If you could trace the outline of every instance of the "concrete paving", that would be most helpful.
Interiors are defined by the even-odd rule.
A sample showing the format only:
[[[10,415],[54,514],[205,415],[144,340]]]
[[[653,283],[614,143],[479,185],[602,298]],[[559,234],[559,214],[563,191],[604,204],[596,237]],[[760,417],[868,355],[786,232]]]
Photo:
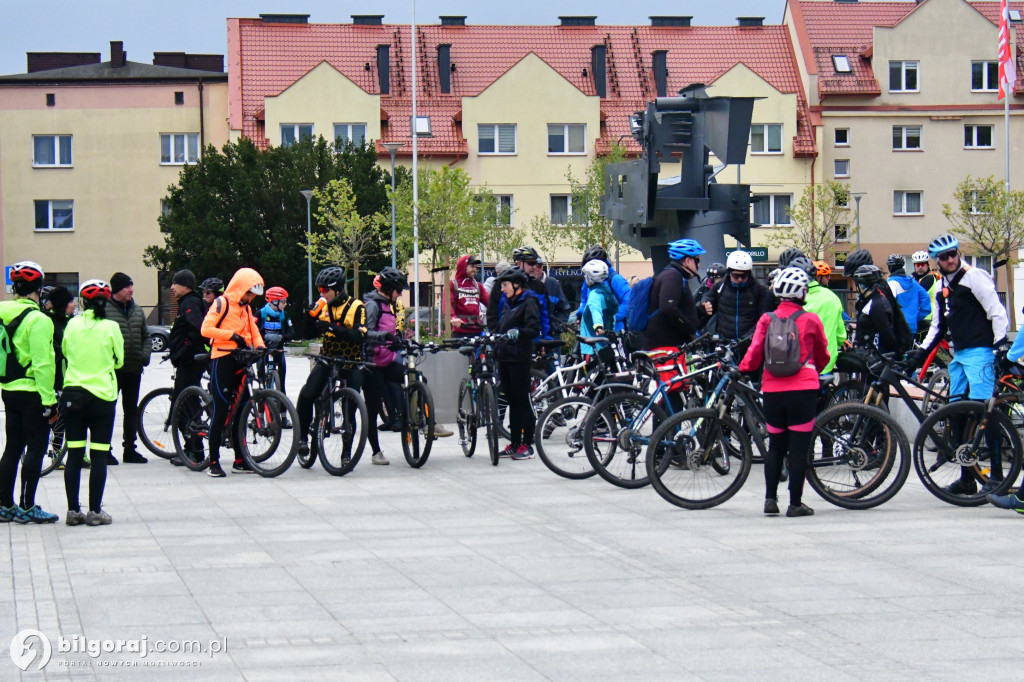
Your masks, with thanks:
[[[596,478],[572,482],[551,474],[539,459],[491,466],[485,457],[464,458],[454,439],[439,440],[424,469],[408,468],[394,433],[382,440],[392,466],[372,466],[366,456],[351,475],[341,478],[296,466],[277,479],[232,475],[218,481],[159,461],[111,468],[104,502],[115,523],[106,527],[0,525],[0,651],[24,629],[39,629],[51,642],[52,658],[42,671],[21,672],[7,655],[0,662],[0,680],[31,679],[402,680],[846,680],[1019,678],[1024,652],[1015,606],[1024,584],[1014,546],[1023,519],[993,508],[961,509],[941,503],[912,478],[896,498],[876,511],[838,510],[807,491],[814,518],[763,517],[760,466],[737,497],[717,509],[692,513],[672,507],[650,489],[627,492]],[[55,473],[42,480],[38,500],[45,508],[64,514],[62,477]],[[87,647],[144,638],[150,654],[87,651]],[[306,373],[302,360],[289,363],[288,390],[295,397]],[[168,370],[158,367],[146,373],[143,390],[170,383]],[[189,641],[205,648],[171,653]],[[39,639],[25,644],[40,652]]]

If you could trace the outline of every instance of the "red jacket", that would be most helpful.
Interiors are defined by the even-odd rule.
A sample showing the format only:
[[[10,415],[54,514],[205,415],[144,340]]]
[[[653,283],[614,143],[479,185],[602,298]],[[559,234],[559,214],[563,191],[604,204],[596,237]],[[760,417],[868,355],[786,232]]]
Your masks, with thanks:
[[[454,278],[449,281],[449,288],[450,316],[459,318],[464,323],[456,331],[478,333],[483,331],[486,313],[486,309],[489,298],[487,293],[480,283],[466,275],[467,264],[472,256],[464,255],[458,259]]]
[[[819,374],[828,364],[830,357],[822,322],[814,312],[807,311],[796,320],[804,363],[810,362],[813,366],[805,365],[793,376],[781,378],[776,377],[765,371],[762,378],[762,392],[772,392],[810,390],[819,390]],[[764,364],[766,335],[771,315],[766,313],[758,320],[749,349],[738,367],[743,372],[757,371]],[[788,300],[783,300],[774,312],[781,318],[787,318],[804,307]]]

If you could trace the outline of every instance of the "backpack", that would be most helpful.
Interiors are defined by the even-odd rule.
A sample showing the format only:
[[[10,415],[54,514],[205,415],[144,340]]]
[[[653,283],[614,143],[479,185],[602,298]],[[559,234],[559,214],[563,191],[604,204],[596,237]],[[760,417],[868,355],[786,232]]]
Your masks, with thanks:
[[[631,289],[624,316],[624,324],[628,330],[640,332],[646,330],[651,314],[649,310],[650,302],[650,296],[655,277],[651,276],[637,282]]]
[[[17,357],[14,347],[13,339],[17,329],[26,316],[35,309],[27,308],[6,325],[0,325],[0,372],[4,383],[12,382],[26,377],[28,365],[22,366]]]
[[[792,376],[798,373],[803,366],[801,342],[796,320],[807,311],[801,310],[786,318],[781,318],[774,312],[768,313],[770,320],[766,334],[765,349],[765,369],[774,377],[783,378]]]
[[[878,288],[889,302],[893,310],[893,330],[897,340],[899,352],[904,353],[913,349],[915,339],[914,334],[910,329],[899,301],[892,293],[888,286]]]

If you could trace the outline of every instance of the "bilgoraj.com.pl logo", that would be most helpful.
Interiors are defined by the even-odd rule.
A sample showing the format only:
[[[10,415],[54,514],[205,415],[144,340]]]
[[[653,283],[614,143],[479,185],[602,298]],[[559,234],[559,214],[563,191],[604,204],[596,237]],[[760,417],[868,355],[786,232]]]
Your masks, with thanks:
[[[56,653],[84,654],[95,660],[103,654],[135,654],[143,661],[142,665],[164,665],[183,666],[202,665],[198,662],[180,661],[146,661],[150,653],[165,654],[207,655],[210,659],[216,654],[226,652],[227,646],[226,638],[211,640],[204,643],[198,640],[151,640],[145,635],[136,639],[91,639],[79,635],[68,638],[60,635],[56,640]],[[37,670],[41,670],[50,662],[54,649],[49,638],[39,630],[27,629],[17,633],[12,640],[10,648],[11,659],[18,668],[26,672],[33,664]],[[139,665],[138,661],[121,661],[122,665]],[[113,665],[118,663],[99,661],[100,665]]]
[[[16,666],[23,671],[27,670],[34,661],[38,660],[37,670],[42,670],[50,660],[52,653],[52,648],[49,639],[42,632],[32,629],[27,629],[17,633],[12,640],[10,648],[11,657]]]

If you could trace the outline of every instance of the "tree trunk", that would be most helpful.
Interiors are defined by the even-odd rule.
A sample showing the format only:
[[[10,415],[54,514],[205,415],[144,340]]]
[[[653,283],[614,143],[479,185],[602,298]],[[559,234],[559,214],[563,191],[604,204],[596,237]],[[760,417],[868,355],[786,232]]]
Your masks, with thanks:
[[[449,270],[442,271],[442,285],[441,306],[442,310],[441,319],[441,336],[449,336],[451,312],[449,289],[450,275]]]

